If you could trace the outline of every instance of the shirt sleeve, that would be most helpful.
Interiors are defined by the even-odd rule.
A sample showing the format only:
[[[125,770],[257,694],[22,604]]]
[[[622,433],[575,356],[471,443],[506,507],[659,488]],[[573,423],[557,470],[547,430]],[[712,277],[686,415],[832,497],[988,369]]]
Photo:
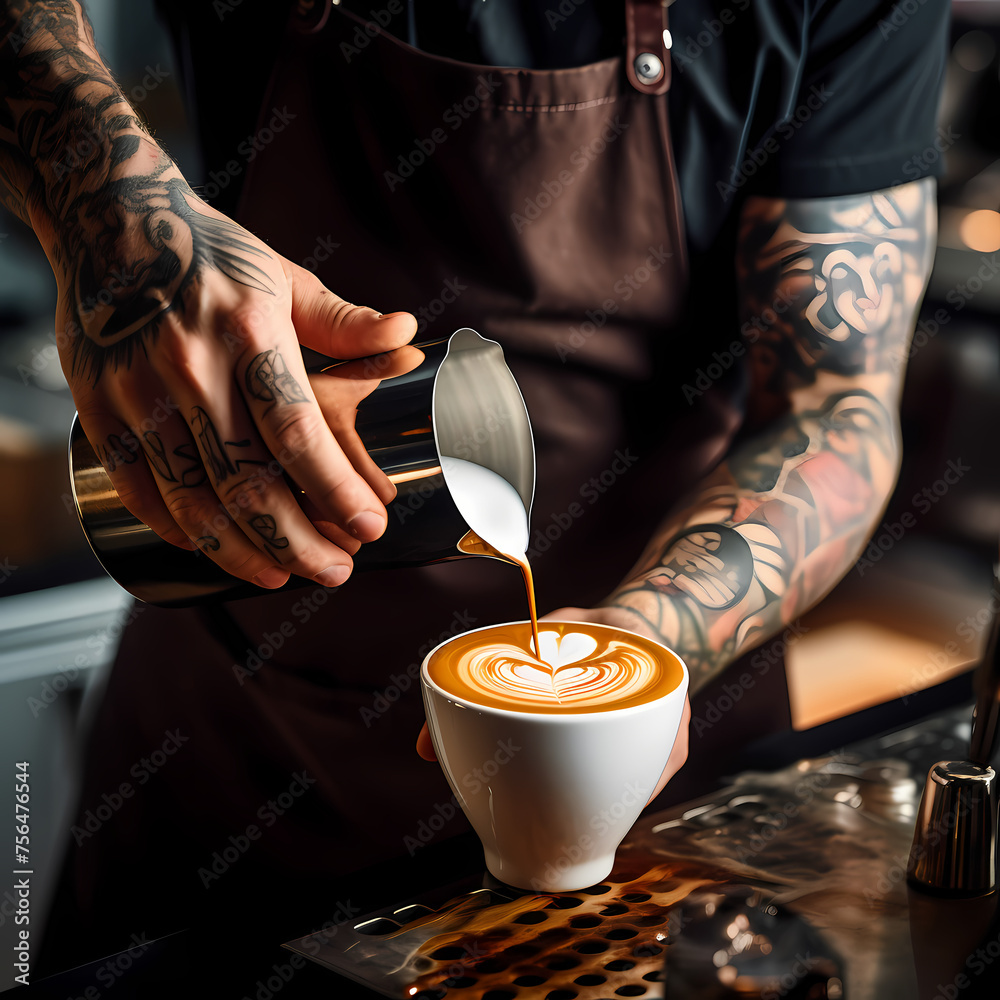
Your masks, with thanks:
[[[949,4],[947,0],[842,0],[817,4],[808,23],[808,38],[794,105],[785,107],[757,145],[770,155],[753,185],[754,193],[791,198],[827,197],[882,189],[940,173],[944,152],[952,141],[946,129],[938,129],[936,119],[948,48]]]

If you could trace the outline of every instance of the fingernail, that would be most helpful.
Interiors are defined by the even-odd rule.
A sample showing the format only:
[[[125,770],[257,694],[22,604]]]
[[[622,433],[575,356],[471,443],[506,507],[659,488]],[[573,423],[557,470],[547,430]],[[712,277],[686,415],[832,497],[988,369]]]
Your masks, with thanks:
[[[347,536],[342,527],[332,522],[320,521],[314,521],[313,525],[323,536],[353,556],[361,547],[361,542],[355,538]]]
[[[386,522],[384,517],[372,511],[363,511],[349,520],[347,526],[351,534],[363,541],[370,541],[379,537],[385,530]]]
[[[253,577],[253,582],[259,586],[268,589],[275,589],[282,586],[288,580],[290,575],[288,572],[275,567],[268,567]]]
[[[342,564],[329,567],[319,573],[315,574],[314,578],[317,582],[326,587],[339,587],[346,581],[351,572],[351,567]]]

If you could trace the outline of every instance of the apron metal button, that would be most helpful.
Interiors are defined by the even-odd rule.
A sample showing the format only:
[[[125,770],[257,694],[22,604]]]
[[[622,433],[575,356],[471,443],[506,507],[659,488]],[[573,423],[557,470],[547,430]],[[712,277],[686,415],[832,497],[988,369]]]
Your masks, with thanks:
[[[638,77],[645,83],[652,84],[659,80],[663,73],[663,65],[660,59],[653,53],[645,52],[638,55],[634,62],[635,71]]]

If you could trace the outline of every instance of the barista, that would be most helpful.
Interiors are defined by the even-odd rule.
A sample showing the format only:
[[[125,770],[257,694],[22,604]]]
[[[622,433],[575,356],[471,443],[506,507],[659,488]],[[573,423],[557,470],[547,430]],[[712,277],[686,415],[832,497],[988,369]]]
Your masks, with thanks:
[[[734,659],[782,630],[836,583],[862,548],[892,488],[899,452],[896,410],[907,343],[933,254],[933,182],[914,156],[933,142],[948,5],[930,1],[902,20],[888,3],[677,3],[670,9],[673,55],[655,29],[641,39],[671,70],[649,83],[632,71],[625,25],[649,25],[648,5],[585,1],[556,21],[507,3],[389,6],[376,21],[364,6],[317,4],[303,17],[248,0],[221,16],[183,0],[163,5],[183,44],[215,193],[242,225],[196,194],[139,123],[102,64],[76,2],[5,0],[3,175],[5,201],[38,233],[58,279],[61,356],[87,431],[127,505],[172,543],[197,547],[236,575],[272,589],[294,572],[325,586],[344,582],[354,553],[394,516],[392,490],[363,454],[345,451],[324,420],[298,357],[298,343],[337,357],[360,356],[406,343],[424,314],[428,338],[467,324],[502,344],[531,413],[537,444],[536,526],[545,527],[579,504],[585,515],[532,553],[541,606],[556,615],[623,625],[677,647],[702,692]],[[79,813],[83,814],[172,732],[184,736],[174,755],[97,832],[73,835],[49,942],[61,965],[204,917],[264,916],[259,886],[281,884],[285,901],[335,890],[342,873],[399,854],[452,800],[440,774],[411,752],[423,714],[407,668],[445,634],[524,615],[517,575],[499,563],[469,561],[354,578],[318,611],[317,589],[188,612],[143,608],[127,632],[91,729]],[[315,504],[302,512],[280,478],[252,478],[274,455]],[[211,863],[235,838],[248,849],[219,875]],[[91,136],[85,166],[66,174],[63,154]],[[177,401],[168,418],[145,429],[155,399]],[[697,735],[690,768],[699,769],[711,735]],[[268,662],[250,678],[238,676],[253,656]],[[749,692],[726,730],[746,721]],[[438,835],[463,828],[454,811]]]

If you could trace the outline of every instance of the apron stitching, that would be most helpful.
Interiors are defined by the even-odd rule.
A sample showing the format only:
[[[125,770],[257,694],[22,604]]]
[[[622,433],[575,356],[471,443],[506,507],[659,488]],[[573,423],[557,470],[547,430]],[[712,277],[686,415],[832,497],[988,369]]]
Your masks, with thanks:
[[[567,104],[553,105],[492,104],[483,103],[483,107],[489,107],[494,110],[524,112],[555,112],[581,110],[614,103],[621,99],[622,95],[618,94],[597,99],[581,102]]]

